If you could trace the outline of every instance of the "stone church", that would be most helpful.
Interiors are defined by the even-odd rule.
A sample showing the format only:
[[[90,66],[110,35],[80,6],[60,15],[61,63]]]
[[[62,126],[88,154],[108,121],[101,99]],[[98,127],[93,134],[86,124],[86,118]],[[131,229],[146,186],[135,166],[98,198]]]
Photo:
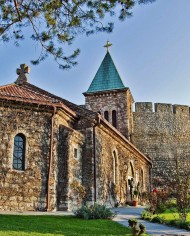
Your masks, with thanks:
[[[108,50],[93,80],[85,94],[85,105],[80,106],[48,92],[29,83],[26,75],[30,69],[24,64],[17,70],[18,78],[14,83],[0,87],[0,210],[28,210],[32,211],[43,210],[72,210],[84,203],[99,203],[113,206],[117,202],[124,203],[130,199],[129,180],[133,179],[133,190],[138,188],[141,193],[150,190],[151,178],[159,178],[163,176],[167,158],[172,158],[190,150],[190,137],[189,107],[169,104],[156,104],[153,112],[152,103],[135,103],[135,113],[133,107],[134,100],[129,88],[125,87],[115,66]]]

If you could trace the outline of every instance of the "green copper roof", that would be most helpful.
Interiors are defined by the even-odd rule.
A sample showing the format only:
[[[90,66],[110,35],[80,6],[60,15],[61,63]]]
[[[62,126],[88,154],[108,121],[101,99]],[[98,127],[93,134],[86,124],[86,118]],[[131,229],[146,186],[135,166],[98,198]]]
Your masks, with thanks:
[[[96,74],[91,84],[86,93],[91,93],[109,90],[119,89],[123,89],[126,88],[123,83],[118,72],[116,68],[109,52],[107,52]]]

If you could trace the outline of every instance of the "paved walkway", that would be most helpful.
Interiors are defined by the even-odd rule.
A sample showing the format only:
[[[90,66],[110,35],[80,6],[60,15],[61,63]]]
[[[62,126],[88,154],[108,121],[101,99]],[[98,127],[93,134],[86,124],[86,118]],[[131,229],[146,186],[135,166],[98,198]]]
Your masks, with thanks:
[[[0,211],[0,216],[1,214],[6,215],[52,215],[57,216],[70,215],[74,215],[73,212],[63,211],[48,211],[50,212],[43,211],[45,212],[41,211],[42,212],[38,211]]]
[[[147,230],[147,233],[153,235],[165,235],[176,236],[180,235],[180,236],[184,235],[186,236],[190,236],[190,232],[182,229],[178,229],[173,227],[171,227],[164,225],[155,223],[151,223],[147,221],[141,220],[140,217],[141,212],[144,210],[144,207],[128,207],[124,208],[116,208],[112,209],[117,213],[117,215],[113,220],[125,226],[128,226],[128,219],[133,218],[137,218],[139,223],[141,223],[145,225]]]

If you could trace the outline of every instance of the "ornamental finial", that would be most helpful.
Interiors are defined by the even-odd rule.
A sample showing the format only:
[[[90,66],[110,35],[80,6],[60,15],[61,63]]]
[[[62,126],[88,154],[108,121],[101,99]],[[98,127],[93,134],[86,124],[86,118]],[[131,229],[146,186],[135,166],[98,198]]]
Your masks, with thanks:
[[[19,76],[18,77],[16,81],[16,83],[21,84],[24,82],[27,82],[28,81],[28,77],[27,79],[26,73],[30,73],[30,68],[25,64],[21,64],[20,67],[20,69],[17,69],[16,72]]]
[[[112,45],[108,40],[104,46],[106,49],[107,47],[107,53],[109,51],[109,47],[113,46]]]

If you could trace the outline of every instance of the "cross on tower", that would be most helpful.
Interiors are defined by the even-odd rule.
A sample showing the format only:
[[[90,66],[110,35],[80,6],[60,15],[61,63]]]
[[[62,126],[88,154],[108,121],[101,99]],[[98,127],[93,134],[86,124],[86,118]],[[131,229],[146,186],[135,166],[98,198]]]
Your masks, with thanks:
[[[25,64],[21,64],[20,67],[20,69],[17,69],[16,72],[19,76],[18,77],[16,81],[16,82],[20,84],[24,82],[27,82],[28,80],[27,75],[26,77],[26,73],[30,73],[30,68]]]
[[[112,45],[108,40],[104,46],[106,49],[107,47],[107,53],[109,51],[109,47],[113,46]]]

